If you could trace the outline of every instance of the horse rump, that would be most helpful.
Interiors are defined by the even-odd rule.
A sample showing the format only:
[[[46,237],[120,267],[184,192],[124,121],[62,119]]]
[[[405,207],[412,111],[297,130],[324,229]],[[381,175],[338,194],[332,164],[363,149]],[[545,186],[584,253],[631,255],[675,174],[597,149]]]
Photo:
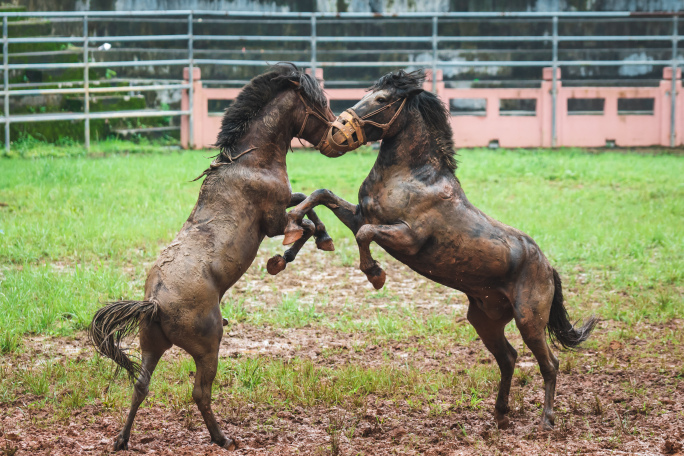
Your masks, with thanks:
[[[576,348],[590,336],[598,321],[597,317],[591,316],[581,327],[576,327],[570,322],[568,314],[564,304],[561,279],[557,271],[553,268],[554,290],[554,295],[551,307],[547,330],[549,337],[554,345],[560,345],[564,348],[568,349],[572,349]]]
[[[135,381],[142,373],[141,364],[132,359],[126,354],[126,350],[121,347],[121,343],[127,336],[136,334],[141,324],[156,320],[158,309],[157,303],[152,301],[116,301],[108,303],[96,312],[88,329],[88,334],[90,341],[101,355],[112,359],[117,365],[117,374],[120,368],[125,369],[131,381]]]

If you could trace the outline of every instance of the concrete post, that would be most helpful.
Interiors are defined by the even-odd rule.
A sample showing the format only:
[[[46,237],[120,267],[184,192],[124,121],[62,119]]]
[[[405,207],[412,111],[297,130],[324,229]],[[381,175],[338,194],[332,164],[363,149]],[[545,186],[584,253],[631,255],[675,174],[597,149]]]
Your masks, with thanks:
[[[181,116],[181,146],[186,149],[191,147],[194,148],[201,148],[205,143],[205,139],[202,134],[202,129],[203,119],[207,116],[208,108],[202,89],[201,72],[200,67],[193,67],[192,77],[193,99],[192,106],[193,126],[193,135],[194,144],[190,146],[190,127],[189,116],[185,115]],[[181,110],[188,110],[190,107],[190,101],[189,94],[187,89],[182,89]],[[190,68],[186,67],[183,71],[183,78],[186,84],[190,79]]]

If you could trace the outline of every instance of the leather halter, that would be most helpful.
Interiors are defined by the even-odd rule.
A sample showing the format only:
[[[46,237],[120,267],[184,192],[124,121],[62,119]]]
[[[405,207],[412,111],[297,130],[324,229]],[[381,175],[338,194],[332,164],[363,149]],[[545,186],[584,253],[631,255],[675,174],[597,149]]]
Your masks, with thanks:
[[[305,118],[299,132],[296,136],[299,140],[305,129],[310,115],[312,115],[316,117],[328,126],[329,131],[333,123],[329,119],[325,118],[324,114],[309,105],[301,94],[298,91],[297,94],[304,105],[306,109],[306,113]],[[326,131],[322,136],[319,143],[314,147],[328,157],[336,156],[330,146],[327,139],[328,135]],[[334,115],[328,106],[328,113],[334,116]]]
[[[346,152],[356,149],[367,142],[364,129],[364,125],[370,125],[382,129],[382,134],[379,140],[383,139],[394,122],[405,106],[406,98],[402,98],[394,101],[361,117],[358,116],[352,108],[347,109],[333,122],[327,136],[327,142],[330,148],[337,152],[338,156]],[[369,118],[389,108],[401,100],[401,104],[389,122],[382,124],[369,120]]]

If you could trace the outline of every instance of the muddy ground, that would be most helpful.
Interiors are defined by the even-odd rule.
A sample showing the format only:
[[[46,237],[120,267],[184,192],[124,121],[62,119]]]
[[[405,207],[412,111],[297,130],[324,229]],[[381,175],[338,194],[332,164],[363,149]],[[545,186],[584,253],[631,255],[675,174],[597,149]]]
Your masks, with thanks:
[[[511,396],[511,428],[497,431],[492,416],[495,394],[489,391],[477,407],[450,406],[458,401],[447,391],[438,392],[439,414],[427,405],[419,409],[402,401],[376,395],[366,396],[361,403],[283,409],[263,403],[245,403],[237,411],[228,397],[219,397],[213,404],[226,433],[239,443],[238,455],[313,455],[336,454],[350,455],[603,454],[684,454],[684,353],[681,334],[684,322],[676,320],[661,324],[640,323],[626,328],[625,322],[601,321],[593,337],[593,343],[575,354],[560,353],[561,369],[557,383],[556,428],[551,432],[538,431],[543,393],[541,377],[535,361],[514,330],[508,338],[519,353],[517,367],[524,373],[515,375]],[[268,242],[249,272],[228,294],[229,299],[242,301],[249,312],[265,311],[277,305],[283,293],[299,293],[301,303],[316,303],[316,311],[333,320],[345,313],[360,322],[385,309],[410,304],[415,315],[445,314],[453,317],[456,324],[466,325],[466,297],[452,290],[432,284],[391,259],[381,257],[388,274],[387,291],[377,295],[349,259],[306,249],[296,263],[274,279],[264,273],[266,259],[281,247]],[[471,366],[492,365],[493,359],[478,340],[435,343],[431,335],[377,337],[372,331],[351,332],[333,328],[318,321],[301,326],[283,327],[266,322],[257,325],[247,321],[231,323],[222,341],[221,356],[228,358],[261,357],[285,360],[302,357],[324,367],[356,364],[365,367],[410,363],[422,370],[444,372],[467,380]],[[72,412],[68,417],[55,418],[55,405],[48,402],[39,412],[26,406],[37,398],[22,394],[0,405],[0,455],[107,455],[128,410],[115,410],[97,401]],[[209,444],[209,436],[195,407],[189,414],[153,403],[139,410],[128,450],[118,454],[217,455],[227,452]],[[69,338],[28,337],[20,360],[2,360],[8,370],[17,362],[54,362],[59,359],[91,357],[93,352],[82,333]],[[185,356],[175,348],[166,355],[167,360]],[[583,291],[568,289],[567,294]]]

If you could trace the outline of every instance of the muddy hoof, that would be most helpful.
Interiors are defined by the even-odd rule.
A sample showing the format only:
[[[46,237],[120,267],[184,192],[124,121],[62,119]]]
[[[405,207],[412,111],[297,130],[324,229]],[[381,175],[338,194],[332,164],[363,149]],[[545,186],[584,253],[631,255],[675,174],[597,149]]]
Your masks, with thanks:
[[[120,434],[116,440],[113,446],[113,451],[129,450],[128,449],[128,440],[123,438]]]
[[[381,289],[384,285],[386,278],[386,272],[377,266],[370,271],[366,273],[367,278],[372,285],[377,290]]]
[[[286,268],[287,263],[283,256],[279,255],[275,255],[267,261],[267,270],[270,275],[275,275],[282,271]]]
[[[300,239],[304,235],[304,230],[302,227],[291,221],[289,221],[284,233],[283,245],[289,245]]]
[[[506,416],[501,416],[503,417],[498,417],[496,418],[496,422],[498,429],[503,430],[507,429],[511,426],[510,419]]]
[[[316,243],[317,247],[319,250],[328,251],[333,251],[335,250],[334,246],[333,241],[329,236],[325,236],[320,239],[316,239]]]
[[[543,418],[539,428],[541,432],[553,431],[554,427],[554,422],[545,418]]]
[[[236,442],[229,438],[227,438],[221,443],[212,440],[212,443],[217,445],[229,451],[233,451],[237,449],[237,445]]]

